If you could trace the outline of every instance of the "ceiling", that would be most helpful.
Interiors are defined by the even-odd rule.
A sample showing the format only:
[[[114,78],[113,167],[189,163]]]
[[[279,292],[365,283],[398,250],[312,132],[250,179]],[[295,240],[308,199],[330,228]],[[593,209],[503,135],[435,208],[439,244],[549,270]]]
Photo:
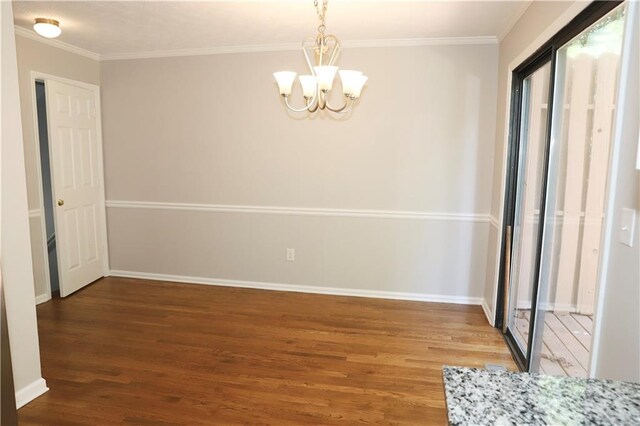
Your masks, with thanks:
[[[13,1],[15,25],[31,30],[35,17],[55,18],[59,21],[63,31],[58,40],[100,55],[110,55],[223,47],[270,46],[286,43],[298,43],[305,37],[315,35],[318,23],[312,0],[260,1],[241,0],[231,1]],[[333,33],[345,41],[472,37],[501,37],[525,11],[531,1],[419,1],[331,0],[327,15],[327,33]]]

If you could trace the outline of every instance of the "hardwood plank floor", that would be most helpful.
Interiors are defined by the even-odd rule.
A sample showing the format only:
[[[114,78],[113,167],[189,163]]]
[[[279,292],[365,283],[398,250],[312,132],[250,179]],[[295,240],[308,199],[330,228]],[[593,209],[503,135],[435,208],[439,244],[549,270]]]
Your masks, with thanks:
[[[480,306],[471,306],[334,296],[180,284],[107,277],[65,299],[55,299],[37,307],[43,374],[51,390],[18,411],[20,425],[123,424],[301,424],[366,423],[389,424],[446,424],[446,416],[441,368],[444,364],[483,367],[485,363],[501,363],[512,369],[516,367],[499,331],[489,325]]]

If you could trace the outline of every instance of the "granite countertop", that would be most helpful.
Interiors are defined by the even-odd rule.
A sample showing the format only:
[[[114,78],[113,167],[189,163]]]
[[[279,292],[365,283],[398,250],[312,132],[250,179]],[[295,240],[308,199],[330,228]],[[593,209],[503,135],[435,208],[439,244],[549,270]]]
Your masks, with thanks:
[[[640,384],[605,380],[572,378],[502,371],[490,371],[482,369],[455,367],[444,367],[443,372],[449,424],[454,425],[632,425],[640,425]]]

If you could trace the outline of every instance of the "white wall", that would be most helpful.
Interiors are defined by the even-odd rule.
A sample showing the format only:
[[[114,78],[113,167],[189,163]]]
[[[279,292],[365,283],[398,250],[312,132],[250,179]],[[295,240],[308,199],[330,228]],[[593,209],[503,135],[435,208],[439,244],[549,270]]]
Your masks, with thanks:
[[[595,377],[640,382],[640,244],[639,231],[640,223],[636,222],[636,227],[633,248],[619,243],[619,231],[621,227],[621,214],[624,207],[640,211],[640,171],[635,169],[635,161],[638,149],[640,124],[640,23],[640,8],[637,3],[629,8],[628,20],[633,19],[632,35],[628,40],[628,49],[623,57],[623,68],[627,68],[628,72],[621,80],[627,84],[622,89],[620,116],[617,117],[618,147],[614,152],[612,163],[614,171],[610,182],[613,199],[607,212],[609,220],[604,246],[606,267],[603,268],[602,281],[604,285],[600,309],[597,313],[596,321],[601,317],[601,325],[595,329],[596,354]]]
[[[46,279],[45,259],[47,253],[44,249],[41,215],[45,213],[40,205],[39,191],[38,158],[38,141],[35,136],[34,107],[32,96],[32,89],[31,72],[35,71],[93,84],[99,84],[99,62],[22,36],[16,36],[16,44],[18,63],[19,86],[21,103],[22,126],[24,137],[24,158],[26,170],[31,237],[35,291],[36,297],[42,300],[47,294]]]
[[[16,401],[19,407],[47,390],[45,381],[41,378],[39,348],[34,298],[34,291],[27,204],[27,194],[20,114],[15,42],[13,31],[12,3],[2,1],[0,5],[1,15],[1,105],[1,176],[1,245],[3,282],[6,299],[7,318],[16,393]]]
[[[125,274],[148,273],[194,277],[204,281],[218,279],[338,288],[344,291],[411,293],[416,297],[479,303],[484,286],[493,158],[497,65],[497,45],[458,45],[343,50],[340,66],[364,70],[371,77],[358,106],[348,119],[296,119],[285,112],[271,73],[284,68],[304,69],[300,52],[274,52],[101,62],[106,185],[111,268]],[[285,262],[285,248],[296,248],[296,262]],[[177,203],[195,203],[204,205],[177,210]],[[144,209],[140,202],[158,202],[154,209]]]

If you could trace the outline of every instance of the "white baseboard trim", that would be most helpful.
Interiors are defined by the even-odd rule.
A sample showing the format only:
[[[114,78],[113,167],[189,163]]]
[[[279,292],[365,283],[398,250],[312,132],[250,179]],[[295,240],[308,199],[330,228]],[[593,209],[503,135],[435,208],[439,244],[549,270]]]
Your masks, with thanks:
[[[489,307],[487,303],[486,299],[482,299],[481,306],[486,316],[488,321],[491,326],[494,326],[494,321],[495,317],[492,311]]]
[[[248,288],[270,290],[296,292],[319,294],[387,299],[431,302],[440,303],[463,304],[470,305],[481,305],[482,299],[478,297],[471,297],[400,292],[328,287],[287,284],[263,282],[221,279],[152,273],[132,271],[110,270],[110,276],[119,277],[145,279],[161,281],[219,286]]]
[[[40,378],[28,385],[17,391],[15,395],[16,401],[16,408],[18,409],[35,399],[49,390],[46,384],[46,381],[42,378]]]
[[[51,296],[45,293],[46,294],[37,295],[35,298],[35,304],[37,305],[48,301],[51,300]]]

